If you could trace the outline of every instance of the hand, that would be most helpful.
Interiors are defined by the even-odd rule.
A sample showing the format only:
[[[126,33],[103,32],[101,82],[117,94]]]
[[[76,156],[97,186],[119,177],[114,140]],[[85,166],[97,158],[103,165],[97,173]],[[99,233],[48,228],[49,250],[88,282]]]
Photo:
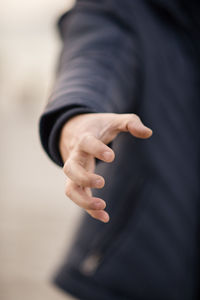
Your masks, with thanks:
[[[150,137],[152,134],[152,130],[144,125],[138,116],[134,114],[95,113],[88,113],[72,117],[63,127],[61,133],[59,145],[60,151],[62,158],[65,163],[63,169],[68,178],[66,185],[66,194],[71,200],[84,209],[94,218],[102,221],[106,223],[109,221],[109,215],[105,210],[106,204],[103,199],[92,197],[91,188],[103,188],[105,182],[103,177],[94,173],[95,167],[95,158],[108,163],[113,161],[115,156],[114,152],[111,148],[107,146],[117,135],[120,132],[128,132],[136,137],[145,139]]]

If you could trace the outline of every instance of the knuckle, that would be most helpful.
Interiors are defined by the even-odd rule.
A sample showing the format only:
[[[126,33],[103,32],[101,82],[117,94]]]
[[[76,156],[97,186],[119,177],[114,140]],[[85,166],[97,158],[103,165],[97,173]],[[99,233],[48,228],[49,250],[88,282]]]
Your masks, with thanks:
[[[132,114],[132,118],[136,121],[140,121],[140,117],[136,114]]]
[[[79,179],[79,183],[81,186],[85,186],[87,182],[83,177],[80,177]]]
[[[70,198],[72,197],[72,187],[70,185],[66,185],[65,191],[65,195]]]
[[[69,160],[67,160],[64,165],[63,168],[63,170],[66,175],[70,175],[71,173],[71,165]]]
[[[84,201],[83,207],[84,209],[89,211],[92,210],[92,206],[88,203],[85,203]]]
[[[94,210],[97,208],[94,206],[94,202],[89,202],[91,203],[87,203],[87,209]]]
[[[86,132],[82,135],[81,135],[80,139],[79,137],[78,146],[79,148],[83,147],[85,144],[90,142],[92,137],[92,135],[90,133]]]
[[[80,175],[79,180],[80,185],[86,186],[89,185],[90,181],[90,180],[86,174],[85,175],[81,174],[83,175]]]

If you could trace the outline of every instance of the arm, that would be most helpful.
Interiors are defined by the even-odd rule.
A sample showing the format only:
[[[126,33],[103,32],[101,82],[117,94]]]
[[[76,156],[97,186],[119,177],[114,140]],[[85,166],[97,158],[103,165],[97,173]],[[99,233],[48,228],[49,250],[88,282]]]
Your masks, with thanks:
[[[62,166],[63,164],[58,147],[58,143],[61,129],[68,119],[75,115],[90,112],[108,112],[123,113],[132,111],[136,100],[140,83],[138,45],[136,36],[120,13],[121,9],[117,1],[85,0],[79,0],[73,9],[62,17],[59,23],[60,32],[63,42],[63,47],[54,88],[44,112],[40,119],[40,134],[42,143],[45,150],[48,154],[58,165]],[[123,10],[126,6],[125,2],[122,2]]]
[[[68,178],[66,185],[66,195],[78,205],[86,210],[91,216],[104,222],[108,222],[109,218],[108,214],[104,211],[106,204],[102,199],[92,197],[91,188],[102,188],[104,184],[104,178],[94,173],[95,167],[95,157],[107,163],[113,161],[114,153],[111,148],[107,146],[122,130],[140,138],[149,138],[153,132],[142,123],[138,116],[131,114],[138,94],[139,80],[139,59],[136,38],[130,27],[116,10],[116,3],[125,4],[117,1],[105,1],[107,6],[103,5],[101,0],[79,0],[73,10],[61,19],[60,26],[61,33],[63,40],[63,49],[59,66],[56,83],[48,104],[40,120],[40,130],[42,143],[49,156],[59,165],[64,165],[64,171]]]

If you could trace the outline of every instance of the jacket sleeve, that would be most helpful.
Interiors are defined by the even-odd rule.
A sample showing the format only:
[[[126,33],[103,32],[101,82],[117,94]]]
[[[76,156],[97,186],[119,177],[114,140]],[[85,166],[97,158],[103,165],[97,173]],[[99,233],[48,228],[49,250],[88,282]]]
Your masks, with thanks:
[[[45,109],[40,118],[40,136],[43,147],[51,159],[61,167],[63,163],[58,148],[59,137],[61,129],[64,124],[68,119],[77,114],[95,112],[108,112],[121,113],[132,112],[135,99],[137,95],[139,75],[139,67],[138,43],[135,34],[126,18],[121,15],[121,10],[117,4],[123,1],[103,0],[78,0],[73,8],[61,17],[58,24],[63,44],[63,48],[61,54],[58,66],[54,88]]]

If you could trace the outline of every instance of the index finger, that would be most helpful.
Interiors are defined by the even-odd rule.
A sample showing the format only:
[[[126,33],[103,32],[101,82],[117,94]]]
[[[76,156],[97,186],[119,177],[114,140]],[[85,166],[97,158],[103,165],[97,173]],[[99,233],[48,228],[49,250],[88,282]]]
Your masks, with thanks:
[[[95,136],[88,134],[89,135],[84,135],[79,143],[79,150],[80,150],[89,154],[97,158],[106,162],[111,162],[114,160],[115,156],[114,151],[100,140],[95,137]]]

